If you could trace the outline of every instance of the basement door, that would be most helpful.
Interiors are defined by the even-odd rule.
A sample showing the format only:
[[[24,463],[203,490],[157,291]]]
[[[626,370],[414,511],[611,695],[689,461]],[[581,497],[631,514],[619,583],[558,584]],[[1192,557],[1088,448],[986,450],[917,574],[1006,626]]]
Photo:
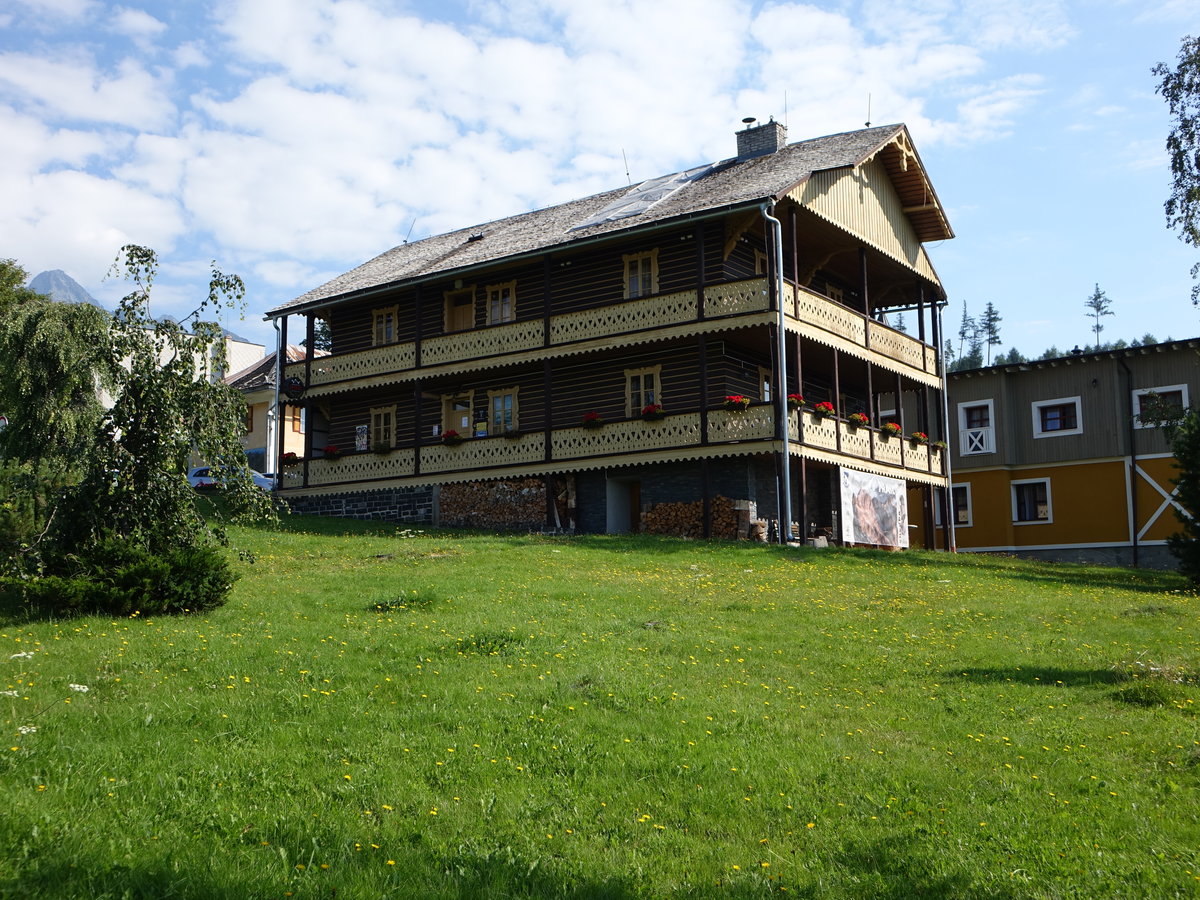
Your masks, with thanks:
[[[641,484],[639,479],[619,478],[609,478],[606,483],[607,492],[606,533],[639,533],[641,527],[640,514],[641,510],[640,491]]]

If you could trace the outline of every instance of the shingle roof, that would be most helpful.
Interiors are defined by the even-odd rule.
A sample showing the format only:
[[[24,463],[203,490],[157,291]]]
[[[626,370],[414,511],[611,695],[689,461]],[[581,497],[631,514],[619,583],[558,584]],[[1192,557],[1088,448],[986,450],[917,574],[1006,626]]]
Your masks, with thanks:
[[[633,190],[624,187],[570,202],[431,237],[394,248],[287,303],[270,310],[269,317],[382,286],[412,281],[557,247],[705,213],[781,198],[816,171],[859,165],[902,134],[907,147],[907,131],[904,125],[887,125],[793,143],[773,153],[744,160],[732,159],[715,164],[708,173],[687,183],[645,211],[629,217],[578,227],[608,204]],[[926,202],[932,192],[918,161],[905,167],[920,171],[921,194],[915,202]],[[948,238],[951,234],[938,208],[932,236]]]
[[[271,352],[249,366],[226,377],[224,382],[244,392],[248,392],[275,385],[276,359],[276,352]],[[286,362],[291,363],[303,361],[306,357],[306,349],[300,346],[288,344],[285,352]],[[328,355],[326,350],[315,349],[313,358]]]

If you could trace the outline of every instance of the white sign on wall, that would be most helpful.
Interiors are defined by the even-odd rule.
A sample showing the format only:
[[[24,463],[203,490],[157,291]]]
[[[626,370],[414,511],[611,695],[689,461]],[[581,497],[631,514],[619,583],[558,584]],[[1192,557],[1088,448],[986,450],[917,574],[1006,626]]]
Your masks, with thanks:
[[[842,467],[840,483],[842,511],[841,522],[842,540],[847,543],[904,548],[909,547],[906,486],[903,480],[865,473]]]

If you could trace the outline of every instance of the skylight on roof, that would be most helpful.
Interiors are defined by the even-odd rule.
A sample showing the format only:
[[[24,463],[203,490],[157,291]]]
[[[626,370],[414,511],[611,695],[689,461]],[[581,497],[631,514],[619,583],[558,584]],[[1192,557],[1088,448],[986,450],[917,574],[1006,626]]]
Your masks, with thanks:
[[[708,164],[681,172],[648,180],[636,185],[625,194],[608,204],[569,230],[573,231],[642,214],[661,201],[669,197],[688,184],[706,175],[715,167]]]

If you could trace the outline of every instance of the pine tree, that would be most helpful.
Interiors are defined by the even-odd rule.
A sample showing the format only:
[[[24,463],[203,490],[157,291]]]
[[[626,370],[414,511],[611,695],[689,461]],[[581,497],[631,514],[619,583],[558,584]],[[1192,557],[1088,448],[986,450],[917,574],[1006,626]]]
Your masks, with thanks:
[[[980,328],[987,350],[988,365],[991,363],[991,347],[1001,345],[999,325],[1002,320],[994,305],[989,301],[986,305],[980,324]]]
[[[1100,351],[1100,333],[1103,329],[1101,322],[1101,317],[1115,315],[1110,309],[1111,302],[1096,283],[1093,294],[1085,303],[1085,307],[1091,311],[1087,314],[1095,320],[1092,327],[1095,337],[1095,350]]]

